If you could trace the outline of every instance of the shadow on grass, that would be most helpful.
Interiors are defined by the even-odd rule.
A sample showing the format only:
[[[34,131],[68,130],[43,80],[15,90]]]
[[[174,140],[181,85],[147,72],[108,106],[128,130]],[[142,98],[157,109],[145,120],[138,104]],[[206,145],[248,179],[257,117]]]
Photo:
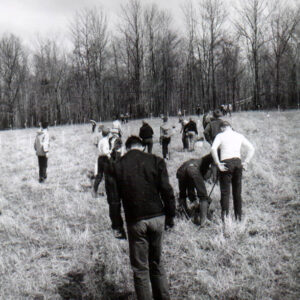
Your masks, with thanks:
[[[116,285],[112,282],[105,281],[103,275],[103,271],[105,270],[105,266],[96,265],[91,272],[86,274],[82,271],[72,271],[66,274],[61,283],[57,287],[59,295],[65,300],[136,300],[135,294],[132,292],[120,292],[121,288]]]

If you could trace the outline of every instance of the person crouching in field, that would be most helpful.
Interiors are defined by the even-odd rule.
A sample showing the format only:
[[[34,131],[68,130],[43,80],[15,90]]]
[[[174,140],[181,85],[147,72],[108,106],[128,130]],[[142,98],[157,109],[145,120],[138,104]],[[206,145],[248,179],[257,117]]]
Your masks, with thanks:
[[[168,147],[170,143],[172,135],[173,135],[172,128],[170,124],[168,122],[168,117],[164,116],[163,119],[163,123],[160,127],[160,142],[162,146],[162,150],[163,158],[166,159],[170,159],[170,156]]]
[[[35,151],[38,158],[39,170],[39,182],[41,183],[45,181],[47,177],[48,154],[50,145],[49,140],[48,126],[48,122],[42,122],[41,125],[42,128],[38,131],[35,139],[34,146]]]
[[[199,204],[197,208],[196,213],[194,217],[194,223],[204,226],[206,220],[211,200],[208,196],[205,184],[204,179],[208,172],[213,161],[212,156],[209,154],[199,159],[191,159],[185,162],[179,167],[177,171],[176,176],[178,180],[179,190],[179,209],[183,211],[186,215],[190,216],[190,212],[187,205],[187,196],[192,203],[199,199]],[[199,219],[199,214],[200,216],[200,222]]]
[[[216,137],[212,145],[211,152],[214,160],[220,171],[220,180],[221,202],[221,216],[224,223],[224,216],[228,216],[229,212],[230,186],[232,186],[233,199],[235,219],[241,221],[242,213],[242,200],[241,196],[242,186],[242,171],[247,169],[247,166],[254,154],[255,150],[253,146],[243,135],[233,131],[230,124],[226,121],[223,121],[220,126],[221,132]],[[243,163],[241,160],[241,146],[245,146],[247,150],[247,156]],[[220,149],[220,154],[221,160],[219,160],[218,149]]]
[[[152,128],[147,122],[143,120],[142,123],[142,125],[139,132],[139,137],[142,139],[144,147],[146,148],[147,146],[148,153],[152,153],[153,143],[153,135],[154,133]]]
[[[129,243],[130,260],[134,276],[134,285],[138,300],[161,299],[165,300],[170,299],[169,290],[166,274],[161,261],[163,232],[165,228],[174,226],[173,219],[175,215],[175,199],[164,160],[154,155],[143,152],[143,147],[142,140],[136,136],[130,136],[126,142],[127,153],[114,165],[114,174],[117,184],[120,197],[117,202],[111,204],[113,213],[110,215],[115,219],[114,224],[119,223],[120,229],[123,224],[121,213],[121,202],[124,209]]]

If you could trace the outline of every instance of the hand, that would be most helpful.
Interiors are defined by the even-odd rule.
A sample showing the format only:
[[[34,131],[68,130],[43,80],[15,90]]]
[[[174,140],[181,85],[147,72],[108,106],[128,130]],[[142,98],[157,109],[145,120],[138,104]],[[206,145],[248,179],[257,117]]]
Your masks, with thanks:
[[[123,227],[122,228],[114,229],[113,228],[114,237],[118,239],[122,239],[126,240],[127,238],[126,233]]]
[[[172,228],[174,227],[174,218],[172,217],[166,216],[165,223],[165,230],[169,230],[167,229]]]
[[[243,162],[242,164],[243,170],[247,171],[248,167],[248,162]]]
[[[228,168],[227,168],[225,163],[220,163],[219,162],[218,167],[221,172],[224,172],[228,170]]]

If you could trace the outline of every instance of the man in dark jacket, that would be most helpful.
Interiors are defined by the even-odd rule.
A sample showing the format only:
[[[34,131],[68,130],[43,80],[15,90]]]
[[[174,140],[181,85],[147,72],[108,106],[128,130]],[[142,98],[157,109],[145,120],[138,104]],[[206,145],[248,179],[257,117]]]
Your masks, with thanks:
[[[198,218],[200,212],[200,224],[202,227],[205,223],[209,207],[211,200],[209,199],[204,181],[204,179],[207,174],[211,164],[213,163],[213,157],[209,154],[199,159],[191,159],[185,162],[181,165],[177,171],[176,175],[178,179],[179,187],[179,205],[188,215],[189,212],[186,200],[187,195],[191,202],[195,202],[198,196],[199,202],[199,206],[196,212],[195,217],[195,223],[199,223]]]
[[[184,129],[184,133],[187,141],[188,147],[189,150],[192,151],[194,150],[194,146],[196,138],[196,134],[197,136],[198,134],[197,126],[195,122],[191,117],[189,121],[185,126]]]
[[[153,135],[154,133],[152,128],[147,122],[143,120],[142,123],[143,124],[141,128],[140,127],[139,136],[142,139],[143,143],[144,146],[147,147],[148,153],[152,153],[153,141]]]
[[[221,132],[220,126],[223,121],[223,120],[219,118],[224,115],[222,113],[219,109],[216,109],[213,113],[213,117],[210,121],[206,126],[204,132],[205,139],[206,139],[208,143],[212,145],[213,142],[217,134]]]
[[[134,284],[138,300],[156,299],[170,299],[166,275],[161,261],[162,243],[162,239],[164,228],[174,226],[173,219],[175,215],[175,200],[173,190],[169,182],[168,174],[164,160],[154,155],[143,152],[143,147],[141,139],[135,136],[132,136],[127,139],[125,146],[128,151],[115,165],[114,170],[114,175],[117,183],[120,200],[113,204],[113,212],[112,216],[117,220],[113,223],[119,222],[122,227],[121,206],[120,201],[121,199],[125,215],[129,242],[130,260],[134,275]],[[151,296],[150,281],[152,289],[152,294]]]

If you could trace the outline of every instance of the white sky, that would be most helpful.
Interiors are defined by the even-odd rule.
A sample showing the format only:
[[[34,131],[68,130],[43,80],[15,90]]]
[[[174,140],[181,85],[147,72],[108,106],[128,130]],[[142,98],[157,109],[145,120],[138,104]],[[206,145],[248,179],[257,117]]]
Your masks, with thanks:
[[[44,37],[57,38],[62,41],[68,36],[68,24],[72,19],[76,11],[86,7],[93,8],[98,6],[103,7],[104,11],[107,15],[110,22],[117,20],[120,13],[121,4],[125,4],[127,0],[0,0],[0,38],[5,33],[12,33],[21,38],[22,42],[29,46],[36,41],[38,35],[43,38]],[[153,3],[157,3],[159,8],[169,10],[173,15],[175,20],[182,19],[181,14],[181,5],[187,0],[141,0],[142,4]]]

